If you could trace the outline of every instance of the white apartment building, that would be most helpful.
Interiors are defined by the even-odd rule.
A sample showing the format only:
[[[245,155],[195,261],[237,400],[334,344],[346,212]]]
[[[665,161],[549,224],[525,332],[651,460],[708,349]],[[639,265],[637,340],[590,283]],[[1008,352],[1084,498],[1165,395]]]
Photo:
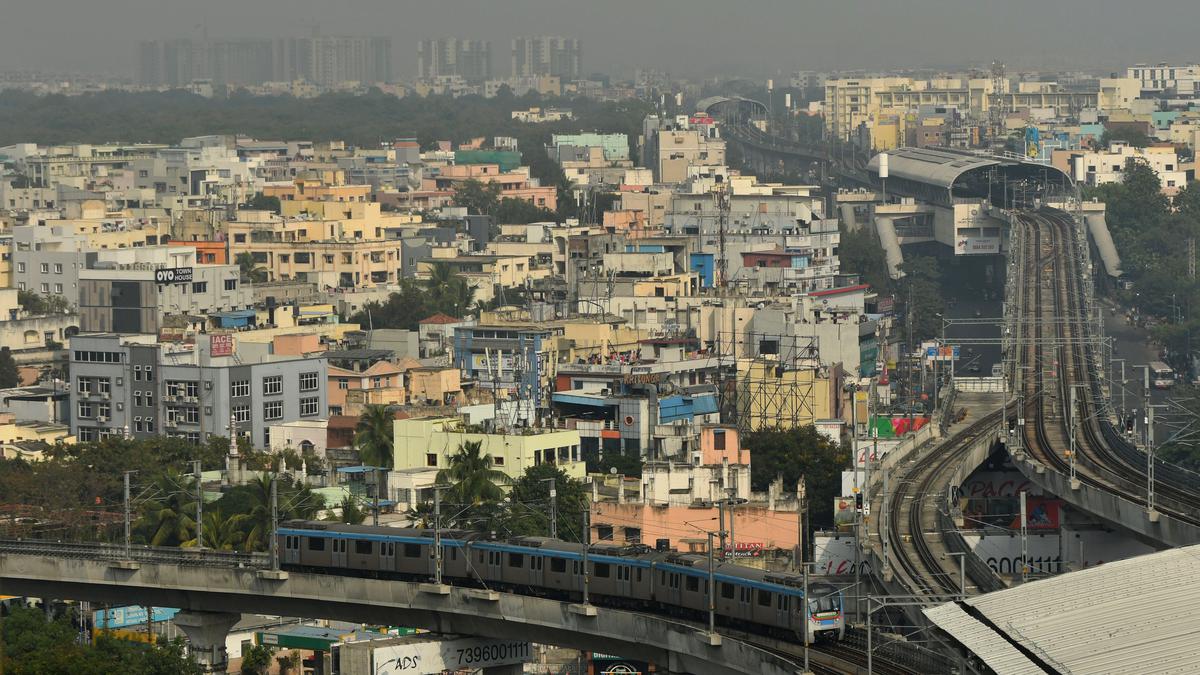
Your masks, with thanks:
[[[1073,179],[1090,186],[1096,186],[1123,180],[1124,169],[1130,160],[1144,162],[1154,170],[1160,181],[1163,193],[1172,196],[1187,184],[1186,172],[1181,169],[1178,157],[1173,148],[1167,147],[1136,148],[1121,142],[1113,142],[1106,151],[1072,153],[1070,166]]]

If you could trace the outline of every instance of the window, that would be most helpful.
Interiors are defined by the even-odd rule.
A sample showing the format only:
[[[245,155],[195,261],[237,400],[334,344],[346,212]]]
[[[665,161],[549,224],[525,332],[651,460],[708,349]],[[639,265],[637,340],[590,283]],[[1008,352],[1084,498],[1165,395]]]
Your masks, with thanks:
[[[263,411],[265,420],[275,420],[282,419],[283,415],[283,405],[282,401],[269,401],[264,403]]]
[[[77,386],[79,394],[86,395],[90,393],[91,389],[91,379],[83,377],[78,377],[78,384]]]
[[[759,589],[757,595],[757,605],[765,607],[770,607],[771,603],[771,595],[770,591],[763,590]]]
[[[597,536],[599,541],[613,541],[613,527],[610,525],[602,525],[597,527]]]
[[[699,589],[699,579],[690,575],[686,577],[685,583],[685,587],[687,591],[692,592],[697,592]]]
[[[312,537],[308,537],[308,546],[309,550],[316,551],[325,551],[325,540],[320,538]]]
[[[733,599],[735,596],[735,585],[728,583],[721,583],[721,596],[726,599]]]
[[[153,370],[153,366],[148,365],[144,367],[145,379],[148,382],[154,382]]]
[[[54,292],[59,295],[63,294],[63,284],[57,282],[54,286]]]
[[[282,385],[282,378],[282,375],[263,377],[263,395],[277,395],[281,394],[283,390]]]
[[[504,466],[505,462],[505,458],[502,456],[493,457],[493,466]]]
[[[89,418],[93,417],[93,408],[91,403],[80,401],[78,408],[78,416],[81,418]]]
[[[726,450],[726,436],[725,431],[721,429],[714,430],[714,450]]]
[[[361,540],[355,540],[355,553],[359,555],[370,555],[373,551],[373,544],[371,541]]]
[[[192,293],[203,293],[207,292],[207,282],[192,282]]]
[[[319,415],[319,398],[315,397],[310,398],[305,398],[300,400],[300,415],[303,417],[309,417]]]
[[[421,547],[419,544],[411,543],[404,543],[403,552],[404,557],[417,558],[421,556]]]
[[[611,569],[609,563],[595,563],[593,568],[594,574],[597,578],[609,578],[611,575]]]
[[[155,424],[152,419],[148,419],[145,423],[145,428],[146,432],[151,433],[155,433]]]
[[[318,389],[319,374],[316,372],[306,372],[299,375],[299,381],[300,391],[314,391]]]
[[[54,263],[54,273],[62,275],[63,271],[63,265],[60,263]],[[1168,171],[1170,168],[1168,165]]]
[[[342,378],[338,378],[338,388],[341,390],[348,390],[348,378]]]
[[[226,279],[224,282],[224,290],[229,291],[233,291],[237,289],[237,279]]]
[[[553,573],[566,573],[566,560],[561,558],[550,558],[550,568]]]
[[[26,269],[26,265],[25,262],[18,262],[17,265],[17,271],[20,273],[25,273]]]
[[[41,263],[40,267],[41,273],[46,274],[48,274],[50,270],[49,264],[47,263]]]
[[[235,423],[249,423],[251,420],[250,409],[250,405],[236,405],[231,408]]]
[[[49,292],[49,284],[47,283],[44,283],[40,284],[40,290],[42,294],[48,294]]]
[[[231,397],[246,397],[250,396],[250,384],[249,380],[233,381],[231,387]]]
[[[428,453],[426,456],[426,467],[436,467],[438,463],[437,462],[437,455],[434,453]]]
[[[508,567],[520,568],[524,566],[524,554],[518,553],[509,553],[508,558]]]

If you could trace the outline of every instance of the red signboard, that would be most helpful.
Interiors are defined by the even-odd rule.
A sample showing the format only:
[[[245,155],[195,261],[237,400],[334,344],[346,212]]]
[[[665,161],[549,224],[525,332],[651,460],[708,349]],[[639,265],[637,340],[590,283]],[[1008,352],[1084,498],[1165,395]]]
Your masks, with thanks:
[[[234,351],[234,336],[231,334],[212,334],[210,337],[210,353],[212,357],[231,356]]]

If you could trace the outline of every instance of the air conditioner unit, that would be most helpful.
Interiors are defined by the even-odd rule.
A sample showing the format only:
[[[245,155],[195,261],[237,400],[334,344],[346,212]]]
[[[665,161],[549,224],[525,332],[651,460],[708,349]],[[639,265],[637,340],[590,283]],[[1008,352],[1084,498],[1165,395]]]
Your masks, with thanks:
[[[109,392],[102,392],[101,391],[100,396],[103,400],[111,400],[111,393]]]
[[[98,423],[105,423],[109,422],[109,417],[101,415],[96,418]]]
[[[171,428],[177,427],[178,420],[171,418],[167,418],[164,423],[164,426]]]
[[[192,403],[198,403],[199,401],[198,396],[185,396],[183,398],[185,402]]]

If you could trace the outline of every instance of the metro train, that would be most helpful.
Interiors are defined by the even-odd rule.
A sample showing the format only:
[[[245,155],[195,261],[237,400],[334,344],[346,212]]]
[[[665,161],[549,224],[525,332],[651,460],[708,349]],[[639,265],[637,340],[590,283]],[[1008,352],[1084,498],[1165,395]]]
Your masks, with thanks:
[[[319,521],[286,521],[277,531],[277,545],[283,570],[426,581],[435,576],[434,530],[344,524]],[[481,587],[573,601],[582,600],[583,544],[544,537],[521,537],[503,540],[489,538],[486,534],[459,530],[442,530],[442,580],[451,585]],[[588,547],[589,600],[595,604],[698,620],[707,619],[708,568],[706,555],[654,550],[646,546],[597,543]],[[720,624],[802,643],[804,579],[800,575],[767,571],[739,565],[718,563],[713,571],[717,593],[714,611]],[[845,630],[843,592],[826,582],[810,584],[808,635],[810,642],[843,639]]]

